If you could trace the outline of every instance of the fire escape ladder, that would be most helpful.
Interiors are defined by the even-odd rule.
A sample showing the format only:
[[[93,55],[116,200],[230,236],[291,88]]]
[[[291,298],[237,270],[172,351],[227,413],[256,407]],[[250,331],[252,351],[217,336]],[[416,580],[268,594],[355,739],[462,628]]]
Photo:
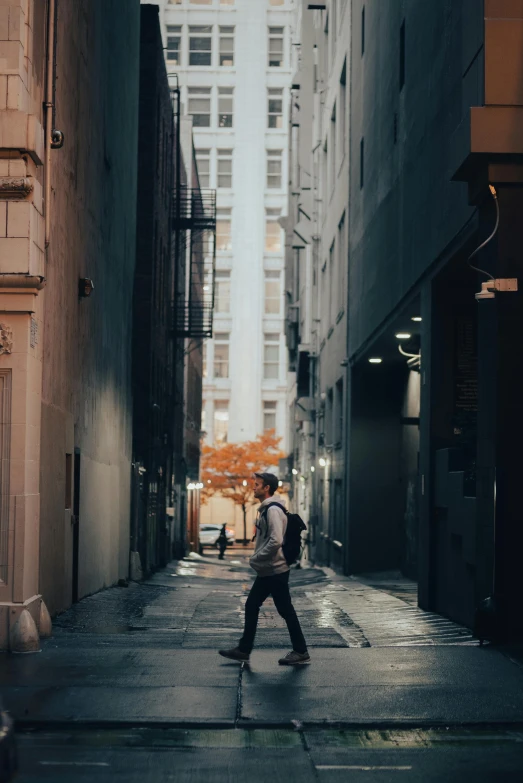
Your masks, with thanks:
[[[181,188],[179,202],[175,211],[174,230],[180,233],[180,257],[176,262],[183,265],[186,271],[184,291],[179,291],[173,309],[173,330],[176,337],[205,338],[212,338],[213,322],[215,262],[216,256],[216,192],[210,189]]]

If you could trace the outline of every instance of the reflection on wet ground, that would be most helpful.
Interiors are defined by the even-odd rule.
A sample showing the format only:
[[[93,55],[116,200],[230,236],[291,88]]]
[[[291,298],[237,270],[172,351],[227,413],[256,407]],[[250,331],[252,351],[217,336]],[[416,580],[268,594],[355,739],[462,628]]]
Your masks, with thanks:
[[[214,553],[203,556],[194,553],[141,583],[130,583],[128,587],[115,587],[86,598],[54,620],[55,633],[93,633],[101,636],[129,633],[138,638],[140,634],[161,633],[172,647],[204,648],[236,644],[242,629],[244,605],[254,575],[248,564],[250,549],[237,548],[222,562]],[[420,610],[416,604],[416,584],[396,574],[368,574],[358,578],[329,577],[320,568],[291,569],[293,600],[310,647],[355,647],[476,643],[469,631],[439,616]],[[287,644],[287,628],[269,598],[261,609],[257,647],[280,647]]]

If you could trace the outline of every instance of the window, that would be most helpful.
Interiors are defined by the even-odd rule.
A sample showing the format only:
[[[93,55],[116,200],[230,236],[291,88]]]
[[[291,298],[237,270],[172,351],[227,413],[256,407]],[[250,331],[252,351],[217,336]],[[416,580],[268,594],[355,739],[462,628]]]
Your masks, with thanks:
[[[234,88],[230,87],[220,87],[218,93],[218,126],[221,128],[229,128],[233,127],[233,110]]]
[[[405,84],[405,21],[403,21],[400,28],[400,53],[399,76],[399,86],[400,92]]]
[[[213,0],[190,0],[190,3],[194,5],[212,5]]]
[[[231,208],[217,208],[216,229],[216,245],[217,251],[232,251],[231,226],[231,216],[232,212]]]
[[[364,54],[365,48],[365,7],[362,8],[361,17],[361,56],[365,55]]]
[[[269,5],[272,6],[280,6],[284,5],[285,0],[269,0]]]
[[[346,294],[345,290],[346,280],[346,270],[348,267],[348,262],[346,246],[346,230],[345,226],[346,220],[344,213],[338,225],[338,282],[337,286],[338,290],[338,311],[341,312],[344,307],[344,298]]]
[[[219,65],[230,67],[234,65],[234,26],[220,26],[219,31],[220,34],[219,39]]]
[[[182,26],[167,25],[167,63],[173,65],[180,65],[181,61],[181,38]]]
[[[203,378],[208,378],[207,360],[208,346],[208,341],[204,340],[202,346],[202,374]],[[203,425],[201,429],[206,429]]]
[[[72,509],[73,493],[73,454],[66,454],[65,467],[65,509],[70,510]]]
[[[281,189],[282,185],[282,150],[267,150],[267,188],[272,189]]]
[[[281,303],[282,297],[280,277],[281,277],[280,272],[276,270],[265,270],[265,291],[264,312],[268,315],[279,315],[281,311]]]
[[[333,392],[332,388],[327,391],[326,405],[325,410],[325,435],[326,445],[331,446],[333,443]]]
[[[337,273],[336,264],[335,241],[333,241],[329,249],[329,264],[328,273],[329,277],[328,284],[329,288],[328,299],[328,327],[332,326],[334,318],[333,310],[334,308],[334,303],[333,298],[337,293]]]
[[[268,89],[268,128],[279,129],[283,126],[283,89]]]
[[[347,120],[346,67],[346,61],[345,61],[340,78],[339,89],[339,97],[338,128],[338,145],[339,151],[340,167],[345,157]]]
[[[343,441],[343,379],[339,379],[335,387],[334,412],[334,425],[333,440],[336,446],[340,447]]]
[[[215,310],[219,313],[230,313],[230,294],[231,290],[230,277],[230,271],[226,270],[218,270],[215,274]]]
[[[329,314],[329,302],[328,297],[329,293],[328,282],[328,276],[327,261],[325,260],[321,269],[321,288],[320,292],[322,312],[325,314]],[[329,327],[328,320],[325,316],[320,324],[321,334],[325,337]]]
[[[280,338],[279,334],[275,333],[266,333],[264,336],[264,366],[263,377],[267,380],[274,380],[279,378],[279,360]]]
[[[331,115],[330,140],[329,148],[330,152],[330,194],[332,195],[335,187],[337,175],[337,138],[336,115],[336,106],[335,104]]]
[[[217,187],[220,189],[228,189],[232,188],[232,157],[233,153],[232,149],[218,149],[217,154],[218,171],[217,182]]]
[[[280,253],[282,250],[282,230],[278,221],[281,213],[280,209],[267,208],[266,213],[265,251],[271,253]]]
[[[229,405],[228,401],[224,401],[216,400],[214,403],[214,443],[219,445],[227,442],[228,438],[229,410]]]
[[[193,125],[196,127],[210,127],[211,107],[211,88],[201,87],[188,87],[188,112],[193,118]]]
[[[202,433],[206,433],[206,411],[205,407],[202,407],[201,422],[201,431]]]
[[[269,67],[282,67],[284,63],[284,27],[269,27],[269,46],[268,63]]]
[[[360,189],[362,189],[364,185],[364,138],[362,138],[360,142]]]
[[[189,66],[210,66],[212,58],[212,26],[189,26]]]
[[[214,368],[213,372],[214,378],[221,379],[219,378],[225,379],[229,377],[229,333],[216,333],[214,339]]]
[[[276,421],[277,401],[263,401],[263,428],[264,432],[276,429]]]
[[[196,151],[196,158],[200,187],[203,188],[210,188],[210,149],[201,149]]]

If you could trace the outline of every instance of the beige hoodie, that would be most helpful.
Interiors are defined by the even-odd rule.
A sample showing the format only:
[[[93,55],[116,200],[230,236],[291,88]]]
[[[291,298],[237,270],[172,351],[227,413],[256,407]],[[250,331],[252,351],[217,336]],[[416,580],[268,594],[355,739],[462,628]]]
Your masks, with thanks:
[[[263,501],[260,505],[258,513],[254,555],[250,558],[250,564],[259,576],[270,576],[283,573],[289,570],[282,548],[287,524],[287,516],[282,510],[276,507],[271,507],[266,513],[259,515],[263,508],[271,503],[277,502],[284,506],[281,496],[272,496]]]

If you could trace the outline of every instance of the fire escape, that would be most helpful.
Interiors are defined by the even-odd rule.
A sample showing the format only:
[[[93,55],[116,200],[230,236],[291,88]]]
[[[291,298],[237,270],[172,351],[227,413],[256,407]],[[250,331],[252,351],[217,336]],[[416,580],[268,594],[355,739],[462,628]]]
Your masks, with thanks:
[[[216,193],[212,189],[180,188],[175,207],[174,229],[177,234],[179,253],[178,257],[186,271],[181,279],[173,312],[173,329],[176,337],[203,338],[212,338],[213,322],[215,261],[216,257]]]

